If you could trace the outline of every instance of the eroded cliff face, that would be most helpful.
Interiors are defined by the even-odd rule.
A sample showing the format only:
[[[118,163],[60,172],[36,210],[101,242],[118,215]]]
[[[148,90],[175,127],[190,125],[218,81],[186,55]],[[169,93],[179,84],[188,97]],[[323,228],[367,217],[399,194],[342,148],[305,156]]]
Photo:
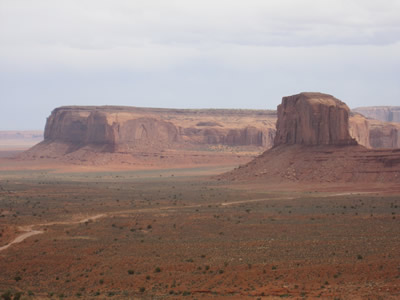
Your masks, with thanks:
[[[259,180],[265,183],[298,182],[319,183],[347,183],[351,182],[378,183],[400,183],[400,149],[382,150],[371,150],[359,145],[351,136],[349,130],[349,108],[342,102],[329,95],[317,93],[302,93],[297,95],[282,98],[282,103],[278,108],[277,133],[274,146],[250,162],[220,176],[219,179],[252,181]],[[369,122],[365,122],[364,117],[355,115],[350,129],[359,140],[368,143]]]
[[[377,120],[369,119],[358,113],[352,113],[349,121],[350,127],[349,127],[351,136],[356,139],[359,144],[372,149],[396,148],[400,148],[400,123],[389,122],[385,122]]]
[[[359,144],[369,148],[400,148],[400,124],[389,123],[368,119],[359,114],[353,113],[348,121],[349,110],[346,105],[330,95],[315,93],[305,93],[284,98],[278,113],[281,119],[277,122],[277,111],[256,110],[188,110],[107,106],[97,107],[87,107],[73,106],[56,108],[47,119],[44,136],[44,141],[23,154],[20,158],[48,158],[82,164],[81,163],[94,161],[99,162],[104,160],[100,153],[109,153],[108,161],[116,160],[116,154],[125,156],[120,161],[131,161],[133,157],[148,157],[149,164],[153,163],[151,157],[158,157],[164,161],[176,157],[175,161],[184,161],[177,159],[185,151],[189,151],[189,155],[197,161],[204,161],[212,154],[253,157],[272,147],[275,139],[276,145],[285,144],[318,145],[355,144],[354,138]],[[276,137],[276,123],[280,133]],[[193,151],[200,151],[197,155]]]
[[[370,125],[367,119],[363,116],[357,113],[351,113],[351,115],[349,119],[349,132],[350,134],[359,144],[364,146],[368,148],[371,148],[370,139]]]
[[[97,145],[102,146],[102,150],[114,152],[125,152],[150,149],[151,151],[167,149],[194,148],[205,145],[250,146],[265,148],[271,147],[275,133],[275,113],[270,111],[244,110],[184,110],[123,107],[61,107],[54,110],[47,120],[44,134],[46,143],[55,142],[70,144],[75,149],[89,145],[93,146]]]
[[[91,112],[86,111],[67,109],[55,109],[52,113],[48,118],[45,126],[44,139],[46,140],[61,141],[75,143],[80,143],[85,142],[86,138],[87,130],[87,120]]]
[[[278,107],[277,133],[275,138],[274,145],[277,146],[284,144],[319,145],[354,145],[358,143],[349,135],[349,108],[344,103],[330,95],[318,93],[302,93],[300,94],[282,98],[282,103]]]
[[[400,107],[392,106],[375,106],[373,107],[361,107],[353,109],[354,112],[357,112],[369,118],[382,121],[385,122],[400,122]]]
[[[370,130],[369,135],[371,148],[400,148],[400,124],[380,122],[373,120],[370,123]]]

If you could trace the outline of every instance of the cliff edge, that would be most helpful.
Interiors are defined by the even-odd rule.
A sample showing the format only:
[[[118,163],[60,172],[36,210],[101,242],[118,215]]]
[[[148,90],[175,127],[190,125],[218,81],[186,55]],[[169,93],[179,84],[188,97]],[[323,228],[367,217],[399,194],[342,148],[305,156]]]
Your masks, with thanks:
[[[278,146],[284,144],[288,145],[292,144],[309,145],[355,145],[358,143],[350,136],[349,129],[349,115],[350,111],[346,104],[330,95],[319,93],[303,93],[287,97],[283,97],[282,102],[278,107],[277,133],[273,145]]]
[[[20,156],[21,159],[49,159],[78,164],[106,164],[111,161],[138,164],[153,164],[157,165],[167,163],[171,164],[180,163],[206,163],[213,160],[218,162],[225,159],[234,163],[247,161],[267,148],[272,147],[275,130],[275,112],[264,110],[205,109],[198,110],[192,109],[168,109],[110,106],[67,106],[54,109],[47,120],[44,135],[44,141],[35,146]]]
[[[393,122],[400,123],[400,107],[398,106],[374,106],[370,107],[362,107],[354,108],[353,111],[361,114],[369,118],[382,121],[385,122]]]
[[[252,161],[220,176],[219,179],[249,181],[258,180],[262,182],[276,183],[287,182],[327,183],[372,182],[377,183],[400,182],[400,149],[386,150],[370,150],[360,145],[350,136],[349,125],[349,109],[344,103],[330,95],[318,93],[303,93],[282,98],[282,104],[278,106],[277,134],[273,148],[266,151]]]

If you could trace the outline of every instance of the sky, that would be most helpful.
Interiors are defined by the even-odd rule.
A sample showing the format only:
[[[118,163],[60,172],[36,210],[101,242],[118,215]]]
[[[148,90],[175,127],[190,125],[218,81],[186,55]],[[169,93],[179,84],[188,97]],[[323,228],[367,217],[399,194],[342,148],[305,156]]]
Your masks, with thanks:
[[[400,105],[400,0],[146,0],[0,0],[0,130],[43,130],[46,119],[54,108],[65,105],[118,105],[173,108],[236,108],[275,109],[283,97],[305,91],[321,92],[331,94],[348,104],[350,108],[377,105]]]

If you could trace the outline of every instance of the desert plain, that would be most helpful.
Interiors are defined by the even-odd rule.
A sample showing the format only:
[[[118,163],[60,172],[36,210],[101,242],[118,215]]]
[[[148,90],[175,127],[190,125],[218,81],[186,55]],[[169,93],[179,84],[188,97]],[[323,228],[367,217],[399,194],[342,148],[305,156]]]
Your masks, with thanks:
[[[0,160],[0,290],[3,299],[299,299],[398,299],[400,295],[400,188],[398,181],[336,181],[267,180],[262,176],[239,176],[254,164],[251,155],[238,157],[237,153],[217,153],[225,159],[210,159],[204,164],[190,160],[185,163],[176,164],[130,166],[70,164],[53,160],[25,160],[8,149]],[[210,157],[216,155],[208,150]]]
[[[17,171],[1,171],[1,244],[5,245],[26,231],[36,234],[0,251],[0,287],[1,291],[23,292],[24,298],[96,298],[169,299],[180,298],[275,299],[284,298],[303,299],[320,297],[327,299],[396,299],[400,293],[400,234],[399,217],[400,207],[399,188],[388,189],[382,185],[363,187],[347,185],[337,187],[318,185],[299,188],[295,186],[265,186],[261,183],[233,184],[228,182],[210,180],[210,176],[227,168],[198,168],[114,172],[98,171],[74,173],[49,170]]]

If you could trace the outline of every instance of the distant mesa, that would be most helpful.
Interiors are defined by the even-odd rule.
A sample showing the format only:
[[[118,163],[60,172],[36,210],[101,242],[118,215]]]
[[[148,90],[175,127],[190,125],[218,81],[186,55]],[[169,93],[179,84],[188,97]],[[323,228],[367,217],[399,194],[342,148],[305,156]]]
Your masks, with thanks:
[[[278,112],[269,110],[211,109],[170,109],[115,106],[67,106],[54,109],[47,120],[44,135],[44,141],[19,156],[20,159],[29,160],[47,159],[75,164],[103,164],[123,162],[129,164],[161,164],[192,163],[199,164],[217,162],[224,160],[228,163],[243,163],[272,147],[285,144],[298,145],[356,145],[356,142],[368,148],[400,148],[400,123],[378,121],[350,111],[346,104],[330,95],[315,93],[301,93],[301,94],[283,98],[282,104],[278,108]],[[2,137],[0,132],[0,139],[9,139],[10,133]]]
[[[70,163],[85,164],[104,164],[121,161],[134,164],[138,163],[157,164],[169,161],[173,163],[206,163],[211,160],[220,161],[227,153],[232,164],[236,162],[239,157],[244,156],[247,161],[265,149],[272,147],[275,131],[276,115],[274,111],[261,110],[207,109],[198,110],[192,109],[168,109],[110,106],[95,106],[91,107],[77,106],[57,107],[47,119],[44,135],[44,141],[24,153],[20,158],[25,159],[54,159]]]
[[[349,129],[349,118],[350,112],[346,104],[330,95],[318,93],[303,93],[282,98],[282,104],[278,106],[278,112],[277,131],[273,148],[267,151],[247,164],[221,176],[221,178],[231,180],[250,180],[259,179],[265,182],[308,182],[312,183],[325,182],[400,182],[400,149],[384,150],[370,150],[360,145],[351,137]]]
[[[371,107],[361,107],[353,109],[353,111],[361,114],[368,118],[379,120],[385,122],[395,122],[400,123],[400,107],[390,106],[375,106]]]

